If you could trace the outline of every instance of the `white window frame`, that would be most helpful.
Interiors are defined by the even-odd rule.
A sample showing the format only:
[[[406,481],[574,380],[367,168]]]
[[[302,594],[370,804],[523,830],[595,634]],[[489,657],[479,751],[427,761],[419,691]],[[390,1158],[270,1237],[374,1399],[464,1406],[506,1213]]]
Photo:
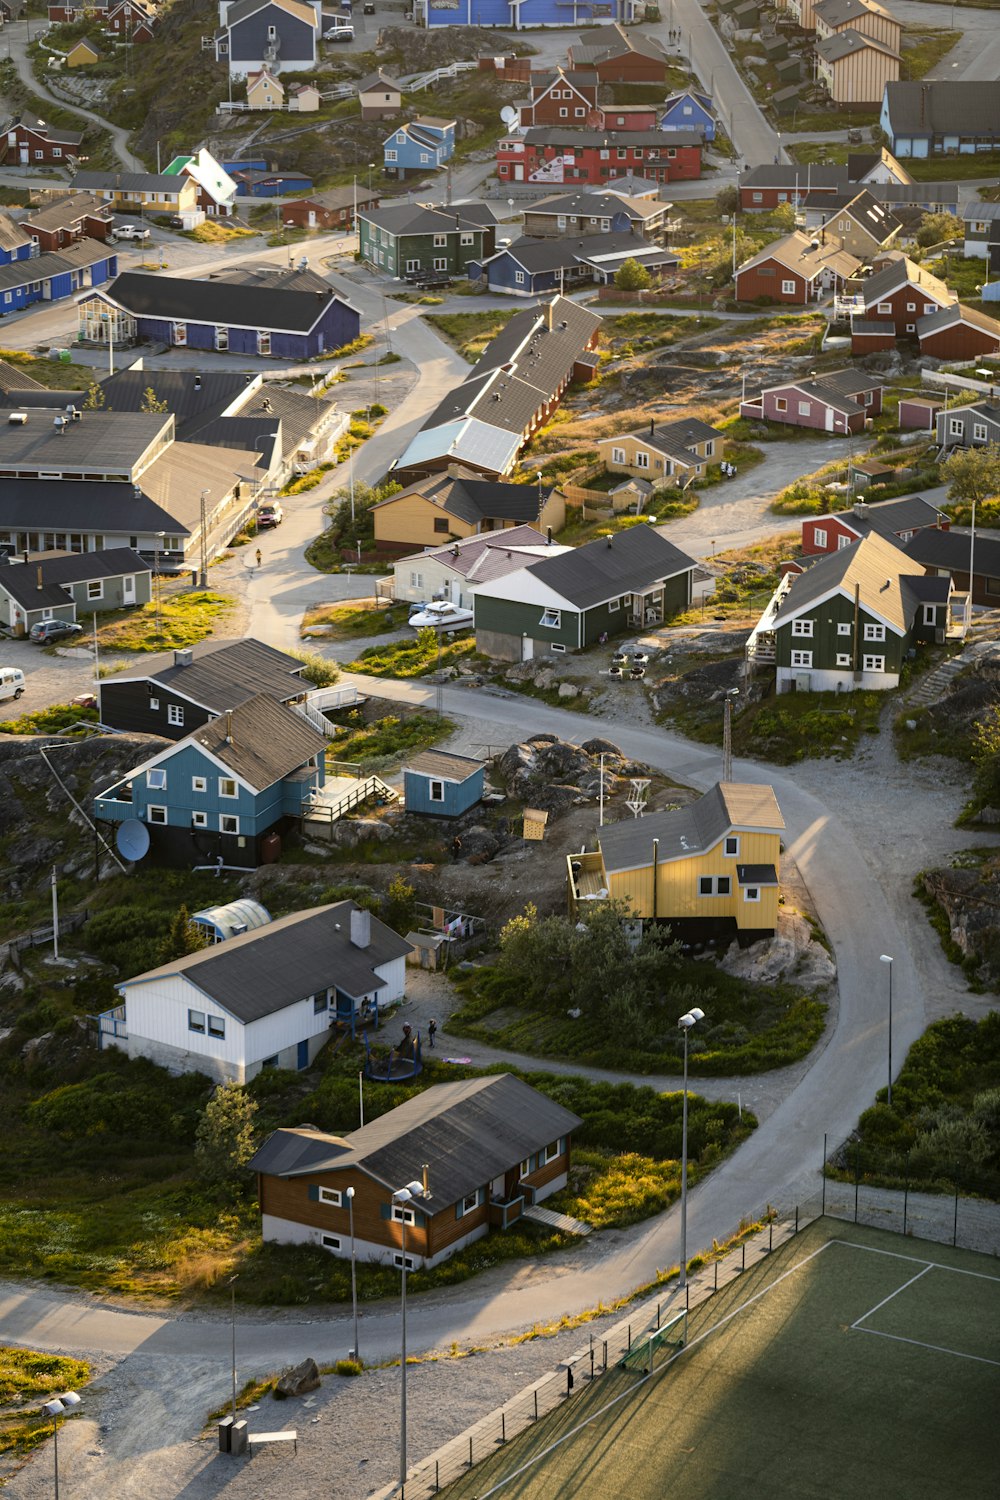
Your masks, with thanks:
[[[239,788],[236,778],[226,777],[218,777],[218,794],[221,798],[234,799],[238,799],[239,795]],[[232,787],[231,791],[227,790],[227,787]]]
[[[951,417],[948,424],[950,436],[962,437],[964,433],[964,423],[962,417]]]
[[[759,903],[761,899],[759,887],[744,887],[743,899],[745,903]]]
[[[87,597],[88,601],[94,601],[103,599],[103,582],[99,580],[87,582]]]
[[[271,356],[271,334],[270,330],[258,330],[257,335],[257,353],[261,356]]]
[[[616,612],[620,610],[621,604],[621,598],[615,598],[608,601],[607,608],[609,612]]]
[[[161,768],[152,768],[146,772],[146,784],[149,789],[162,791],[167,789],[168,782],[166,769]]]
[[[790,279],[783,279],[781,285],[781,290],[783,295],[791,295],[796,293],[796,285],[794,280]]]
[[[220,833],[232,835],[239,835],[240,831],[240,820],[238,815],[222,813],[219,816],[219,829]]]
[[[814,621],[811,619],[794,619],[792,623],[791,633],[793,637],[810,638],[814,637]]]
[[[202,810],[192,810],[192,828],[205,829],[208,825],[208,813]]]
[[[539,622],[540,626],[547,629],[561,629],[561,610],[546,608],[543,612]]]
[[[886,638],[885,625],[865,622],[864,626],[863,637],[864,642],[884,642]]]
[[[168,724],[178,727],[184,727],[184,709],[182,705],[174,704],[168,704],[167,709],[167,714]]]
[[[214,341],[216,352],[226,352],[229,348],[229,327],[217,326],[215,328]]]
[[[442,780],[431,779],[429,783],[429,791],[428,795],[431,802],[439,802],[443,803],[445,799],[444,784]]]
[[[636,467],[649,469],[649,453],[637,448],[634,459],[634,463]]]
[[[854,540],[855,539],[848,535],[842,534],[838,536],[838,546],[837,550],[843,550],[853,545]]]
[[[473,232],[460,232],[460,246],[473,246],[475,242],[475,238]]]
[[[863,670],[866,672],[885,672],[885,656],[865,655],[863,658]]]
[[[740,838],[736,835],[730,835],[725,837],[723,847],[723,856],[729,858],[739,858]]]
[[[335,1253],[340,1251],[342,1247],[341,1238],[338,1236],[325,1233],[321,1235],[321,1247]]]
[[[193,793],[201,793],[203,794],[207,792],[207,777],[201,776],[193,776],[191,788]]]
[[[150,697],[148,704],[150,710],[158,710],[160,705],[158,697]]]
[[[986,441],[988,436],[987,424],[976,422],[973,425],[973,441]]]
[[[827,531],[825,528],[813,527],[813,541],[815,546],[825,548],[827,545]]]
[[[810,416],[812,411],[812,402],[800,400],[797,403],[797,414],[800,416]]]
[[[167,825],[168,821],[168,810],[166,806],[160,805],[150,805],[147,809],[147,821],[152,824],[161,825]]]
[[[553,1142],[548,1144],[540,1154],[543,1159],[539,1162],[539,1166],[544,1166],[549,1164],[563,1154],[563,1144],[562,1137]]]
[[[851,653],[839,652],[836,655],[836,666],[840,668],[851,667]]]
[[[415,1211],[403,1205],[394,1203],[392,1207],[391,1217],[393,1222],[400,1223],[404,1223],[408,1226],[415,1226],[416,1222]]]
[[[447,248],[448,238],[446,234],[440,233],[435,233],[433,237],[433,244],[434,248]]]
[[[891,302],[881,302],[877,304],[877,312],[881,315],[887,315],[891,316],[893,313],[893,308]]]
[[[625,449],[620,447],[612,447],[611,458],[612,462],[625,464],[627,462]]]
[[[838,622],[837,631],[837,636],[850,636],[852,633],[852,626],[850,622]]]
[[[525,272],[519,270],[515,272],[515,285],[523,285],[525,282]]]
[[[386,149],[384,155],[384,160],[387,162],[396,162],[398,158],[396,150]]]
[[[400,1251],[393,1254],[393,1264],[396,1269],[403,1269],[404,1265],[404,1257]],[[408,1254],[405,1257],[405,1270],[410,1271],[416,1269],[416,1258]]]
[[[482,1206],[482,1189],[478,1188],[471,1193],[464,1196],[459,1207],[459,1217],[464,1217],[471,1213],[473,1213]]]
[[[339,1208],[343,1206],[341,1190],[320,1186],[318,1189],[318,1201],[323,1205]]]
[[[793,668],[810,669],[813,663],[813,651],[797,650],[792,649],[790,656],[790,663]]]
[[[925,603],[923,607],[923,624],[926,626],[934,626],[937,622],[937,606],[933,604],[927,604]]]

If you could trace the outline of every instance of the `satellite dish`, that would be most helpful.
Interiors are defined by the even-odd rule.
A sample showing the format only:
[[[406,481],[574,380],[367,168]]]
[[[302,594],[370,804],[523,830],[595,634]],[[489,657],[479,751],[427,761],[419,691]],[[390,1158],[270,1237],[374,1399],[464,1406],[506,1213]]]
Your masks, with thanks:
[[[128,862],[137,862],[147,853],[150,843],[149,831],[145,824],[137,819],[128,819],[119,826],[116,837],[116,845],[119,852]]]
[[[509,129],[513,127],[517,122],[519,117],[517,110],[508,105],[503,108],[500,113],[500,117],[505,126]]]

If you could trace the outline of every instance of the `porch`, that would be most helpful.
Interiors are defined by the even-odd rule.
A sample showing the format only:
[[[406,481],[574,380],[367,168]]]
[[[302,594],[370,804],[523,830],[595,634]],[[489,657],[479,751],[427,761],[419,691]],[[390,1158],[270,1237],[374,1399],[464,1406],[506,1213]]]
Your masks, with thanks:
[[[103,1050],[104,1046],[120,1044],[128,1039],[126,1015],[126,1007],[123,1003],[91,1018],[96,1022],[98,1050]]]
[[[567,893],[569,913],[572,918],[576,915],[580,903],[607,899],[608,889],[601,851],[590,851],[567,856]]]
[[[664,624],[664,591],[662,585],[641,593],[634,593],[628,596],[628,627],[645,629]]]
[[[363,776],[359,765],[328,760],[326,783],[303,800],[301,814],[304,831],[314,834],[323,829],[330,830],[334,822],[338,821],[356,808],[370,801],[380,805],[398,799],[398,793],[377,775]]]

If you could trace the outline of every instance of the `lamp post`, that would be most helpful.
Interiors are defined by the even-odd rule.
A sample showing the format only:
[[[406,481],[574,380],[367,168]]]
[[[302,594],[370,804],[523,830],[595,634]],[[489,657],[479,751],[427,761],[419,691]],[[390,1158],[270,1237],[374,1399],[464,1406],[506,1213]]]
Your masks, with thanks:
[[[53,1418],[54,1458],[54,1490],[55,1500],[59,1497],[58,1431],[58,1419],[64,1412],[81,1404],[81,1398],[75,1391],[68,1391],[59,1396],[43,1404],[42,1410]]]
[[[891,1109],[892,1103],[892,987],[893,956],[882,954],[879,961],[888,966],[888,1073],[887,1104]]]
[[[687,1282],[687,1164],[688,1142],[688,1043],[690,1030],[704,1018],[704,1011],[694,1007],[679,1019],[678,1024],[683,1034],[683,1081],[682,1136],[681,1199],[681,1248],[679,1278],[679,1287],[685,1289]]]
[[[374,168],[374,163],[368,163],[368,186],[369,198],[371,198],[372,192],[372,176]]]
[[[237,1410],[237,1379],[236,1356],[236,1321],[235,1298],[235,1283],[239,1278],[237,1273],[230,1278],[228,1283],[231,1294],[231,1371],[232,1393],[232,1418],[235,1423]]]
[[[156,533],[157,543],[155,557],[155,620],[157,633],[159,633],[161,624],[160,603],[160,555],[163,544],[165,533],[161,531]]]
[[[350,1186],[344,1191],[348,1201],[351,1247],[351,1281],[353,1316],[353,1346],[352,1355],[355,1360],[360,1360],[358,1322],[356,1278],[355,1241],[353,1211],[353,1203],[355,1195],[354,1186]]]
[[[404,1500],[407,1468],[407,1421],[406,1388],[407,1366],[406,1335],[406,1293],[407,1277],[406,1244],[407,1206],[414,1198],[423,1196],[424,1190],[421,1181],[412,1181],[392,1194],[392,1203],[398,1207],[401,1227],[401,1414],[400,1437],[400,1498]]]
[[[200,555],[199,586],[203,589],[207,588],[208,554],[207,513],[206,499],[210,493],[210,489],[202,489],[200,497]]]

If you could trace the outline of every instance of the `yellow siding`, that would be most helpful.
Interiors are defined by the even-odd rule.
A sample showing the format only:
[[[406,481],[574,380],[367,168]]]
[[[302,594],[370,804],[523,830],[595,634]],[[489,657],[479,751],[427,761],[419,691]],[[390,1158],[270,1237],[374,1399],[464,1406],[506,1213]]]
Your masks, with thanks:
[[[431,547],[445,545],[451,537],[465,538],[474,534],[473,526],[450,515],[419,494],[405,494],[373,510],[375,542],[394,546]],[[444,519],[447,523],[448,531],[436,531],[434,525],[435,519]]]
[[[780,872],[780,837],[776,834],[756,832],[739,834],[740,846],[738,856],[725,856],[723,841],[708,852],[691,858],[660,863],[658,867],[656,916],[663,919],[686,917],[732,917],[740,928],[774,928],[777,914],[777,888],[761,889],[759,903],[745,902],[737,882],[736,867],[740,864],[772,865]],[[652,866],[609,875],[609,890],[612,898],[627,902],[633,915],[648,918],[653,916],[652,889]],[[699,896],[698,883],[701,876],[731,876],[732,890],[730,896]]]
[[[543,506],[539,518],[538,527],[544,533],[547,527],[551,527],[554,534],[564,528],[566,517],[566,506],[564,497],[560,491],[553,490]]]
[[[703,465],[682,466],[673,461],[632,434],[624,434],[616,438],[601,440],[597,446],[608,472],[626,474],[634,478],[646,479],[655,486],[681,483],[693,472],[700,473]],[[637,463],[636,458],[638,453],[646,453],[648,461],[646,467]],[[615,449],[623,449],[625,456],[624,461],[613,459],[612,454]]]

